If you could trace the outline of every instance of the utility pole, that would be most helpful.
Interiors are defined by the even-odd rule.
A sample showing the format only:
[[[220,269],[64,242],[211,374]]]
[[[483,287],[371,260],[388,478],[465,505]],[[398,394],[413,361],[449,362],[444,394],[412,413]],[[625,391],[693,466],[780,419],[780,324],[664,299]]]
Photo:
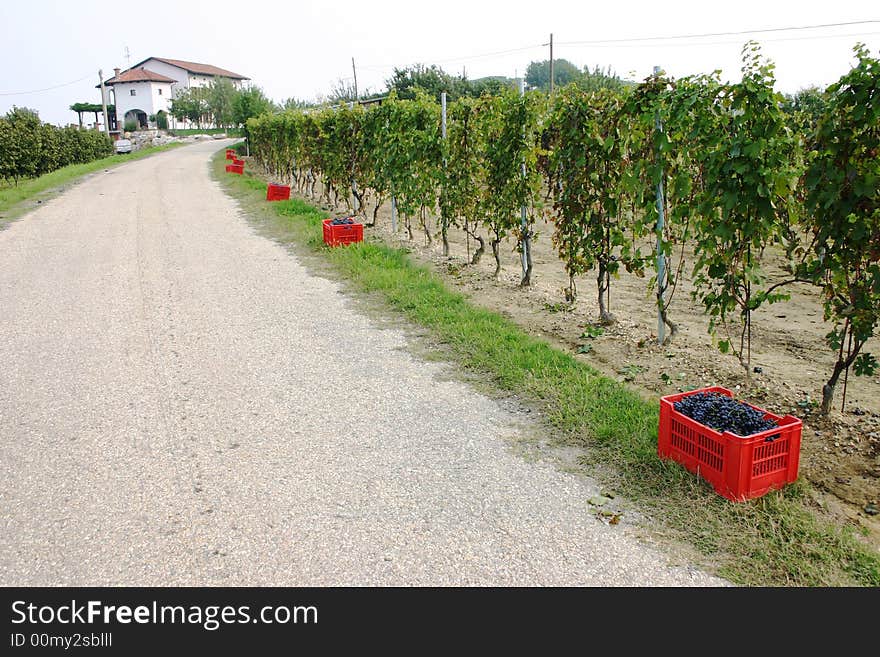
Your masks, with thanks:
[[[355,64],[355,60],[352,56],[352,66],[354,81],[354,100],[357,104],[358,100],[358,89],[356,71]]]
[[[109,129],[106,97],[105,88],[102,71],[100,68],[98,72],[99,77],[100,87],[101,92],[102,106],[104,125],[104,130],[105,134],[109,139]]]
[[[553,35],[551,32],[550,37],[549,45],[550,49],[550,95],[552,96],[554,92],[554,67],[553,44]]]

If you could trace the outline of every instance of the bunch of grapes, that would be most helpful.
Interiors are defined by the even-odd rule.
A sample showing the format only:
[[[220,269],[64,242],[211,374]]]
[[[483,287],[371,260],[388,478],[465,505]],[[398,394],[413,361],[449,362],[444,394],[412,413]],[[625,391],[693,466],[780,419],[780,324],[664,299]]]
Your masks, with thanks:
[[[350,225],[355,223],[352,217],[339,217],[341,218],[336,218],[331,221],[331,225]]]
[[[721,432],[727,431],[745,437],[779,426],[775,420],[765,418],[761,412],[742,402],[717,392],[701,392],[687,396],[673,404],[675,410],[714,430]]]

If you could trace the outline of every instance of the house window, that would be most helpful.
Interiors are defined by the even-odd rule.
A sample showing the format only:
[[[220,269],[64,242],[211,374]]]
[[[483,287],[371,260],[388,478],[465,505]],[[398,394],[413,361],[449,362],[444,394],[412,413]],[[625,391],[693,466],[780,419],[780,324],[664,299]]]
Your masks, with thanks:
[[[162,89],[160,88],[156,91],[158,91],[158,95],[162,95]]]
[[[135,89],[131,89],[130,92],[130,96],[136,96],[136,91]]]

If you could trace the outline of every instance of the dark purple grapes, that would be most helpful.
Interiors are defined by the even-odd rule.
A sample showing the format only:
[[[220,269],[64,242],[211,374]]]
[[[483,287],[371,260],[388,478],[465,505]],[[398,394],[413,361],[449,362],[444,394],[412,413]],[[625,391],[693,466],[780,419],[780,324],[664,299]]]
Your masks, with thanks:
[[[330,223],[333,225],[350,225],[355,223],[352,217],[342,217],[333,219]]]
[[[742,402],[717,392],[701,392],[686,396],[673,404],[675,410],[708,427],[720,432],[728,431],[743,437],[749,436],[778,426],[777,421],[770,419],[765,419],[763,413]]]

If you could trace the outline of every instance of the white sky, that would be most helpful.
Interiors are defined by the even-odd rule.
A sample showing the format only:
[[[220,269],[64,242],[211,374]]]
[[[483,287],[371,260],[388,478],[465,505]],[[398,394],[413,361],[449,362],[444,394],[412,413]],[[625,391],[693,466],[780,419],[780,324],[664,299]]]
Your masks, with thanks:
[[[490,75],[521,76],[530,61],[547,59],[549,34],[554,33],[554,55],[580,65],[611,67],[621,76],[642,79],[658,64],[675,77],[721,69],[727,79],[739,79],[741,46],[751,35],[742,35],[619,44],[575,44],[571,42],[726,32],[871,20],[873,24],[753,34],[777,67],[778,90],[789,93],[812,84],[823,86],[835,81],[853,63],[852,46],[860,40],[877,56],[880,51],[880,2],[864,0],[741,0],[726,2],[677,0],[653,1],[509,1],[445,0],[432,3],[391,0],[291,0],[284,2],[245,0],[115,2],[111,0],[0,0],[0,114],[14,105],[36,108],[44,121],[61,124],[76,122],[76,115],[67,108],[74,102],[99,102],[97,71],[102,68],[105,78],[152,55],[212,64],[247,76],[277,102],[289,97],[310,98],[327,93],[339,78],[352,78],[351,57],[356,58],[359,89],[381,90],[393,67],[436,63],[452,74],[466,70],[469,79]]]

